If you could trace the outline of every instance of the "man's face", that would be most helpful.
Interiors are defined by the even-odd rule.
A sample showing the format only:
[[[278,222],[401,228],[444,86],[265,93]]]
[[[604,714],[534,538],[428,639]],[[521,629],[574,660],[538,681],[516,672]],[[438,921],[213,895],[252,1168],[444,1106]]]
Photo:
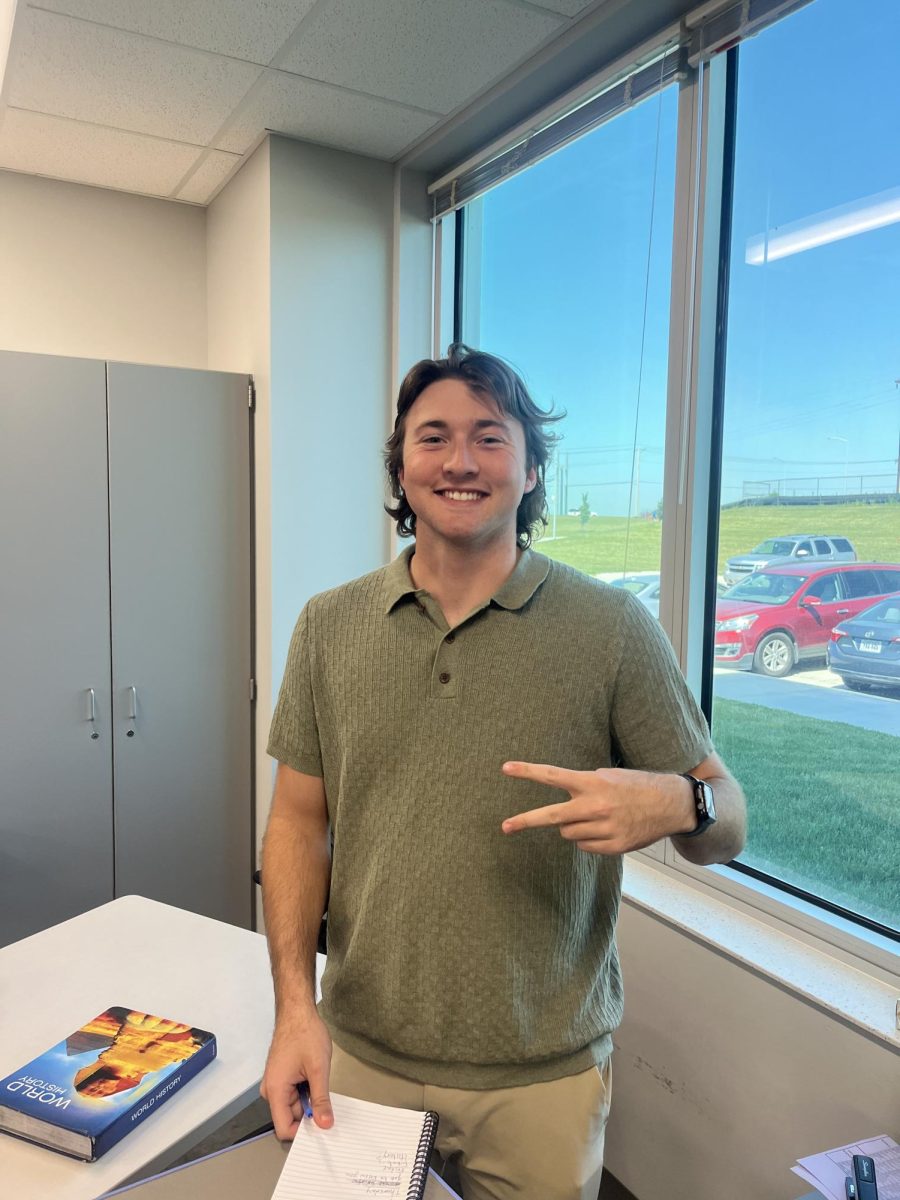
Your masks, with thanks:
[[[403,446],[403,465],[398,474],[408,502],[416,516],[416,538],[422,545],[430,539],[456,545],[483,546],[491,542],[515,540],[516,513],[523,495],[535,488],[536,470],[527,466],[524,430],[518,421],[503,414],[492,400],[474,393],[462,381],[450,379],[437,382],[424,389],[407,413]]]

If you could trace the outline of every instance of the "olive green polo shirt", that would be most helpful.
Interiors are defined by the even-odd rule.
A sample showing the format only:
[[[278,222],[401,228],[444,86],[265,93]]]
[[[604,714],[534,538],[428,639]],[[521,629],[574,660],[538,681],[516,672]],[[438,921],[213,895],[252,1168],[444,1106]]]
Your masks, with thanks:
[[[659,625],[627,591],[610,587],[530,550],[522,553],[513,573],[492,597],[450,630],[437,603],[408,575],[412,546],[386,567],[312,599],[301,614],[294,634],[270,736],[269,754],[299,771],[323,777],[334,841],[322,1014],[339,1045],[369,1062],[423,1082],[466,1088],[489,1088],[536,1082],[575,1073],[606,1057],[622,1010],[622,989],[614,936],[621,886],[621,858],[586,854],[549,828],[502,835],[503,817],[568,798],[556,789],[502,775],[501,765],[512,758],[585,770],[615,765],[660,771],[688,772],[712,751],[708,730]]]

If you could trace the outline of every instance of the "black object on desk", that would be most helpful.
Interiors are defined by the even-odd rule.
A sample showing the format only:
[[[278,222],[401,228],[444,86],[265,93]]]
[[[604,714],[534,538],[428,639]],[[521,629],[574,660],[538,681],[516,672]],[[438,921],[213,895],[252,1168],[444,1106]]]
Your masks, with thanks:
[[[870,1156],[854,1155],[852,1159],[853,1177],[847,1176],[845,1181],[847,1200],[878,1200],[878,1196],[874,1160]]]

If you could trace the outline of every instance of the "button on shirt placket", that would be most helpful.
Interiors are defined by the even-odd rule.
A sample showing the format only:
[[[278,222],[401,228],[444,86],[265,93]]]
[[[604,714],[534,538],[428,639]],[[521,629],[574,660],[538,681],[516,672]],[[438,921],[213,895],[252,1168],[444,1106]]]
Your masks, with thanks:
[[[457,694],[459,672],[458,635],[451,631],[444,635],[437,647],[432,670],[431,697],[435,699],[455,698]]]

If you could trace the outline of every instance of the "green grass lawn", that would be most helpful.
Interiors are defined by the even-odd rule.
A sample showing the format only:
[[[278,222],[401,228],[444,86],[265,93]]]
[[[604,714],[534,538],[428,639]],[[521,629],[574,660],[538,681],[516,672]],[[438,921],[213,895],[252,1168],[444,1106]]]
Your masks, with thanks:
[[[892,927],[900,929],[900,879],[897,868],[897,848],[900,843],[900,788],[898,784],[899,738],[841,723],[819,721],[787,712],[736,701],[715,699],[713,713],[713,736],[718,750],[744,788],[748,803],[749,837],[743,861]]]
[[[730,508],[721,512],[718,568],[720,574],[727,558],[750,550],[767,537],[799,532],[834,534],[848,537],[856,547],[860,560],[900,562],[900,504],[848,504],[829,506],[811,506]],[[661,556],[662,522],[636,518],[629,523],[626,518],[593,516],[584,527],[577,516],[557,517],[555,539],[550,526],[535,547],[549,557],[568,563],[590,574],[618,571],[658,570]]]

